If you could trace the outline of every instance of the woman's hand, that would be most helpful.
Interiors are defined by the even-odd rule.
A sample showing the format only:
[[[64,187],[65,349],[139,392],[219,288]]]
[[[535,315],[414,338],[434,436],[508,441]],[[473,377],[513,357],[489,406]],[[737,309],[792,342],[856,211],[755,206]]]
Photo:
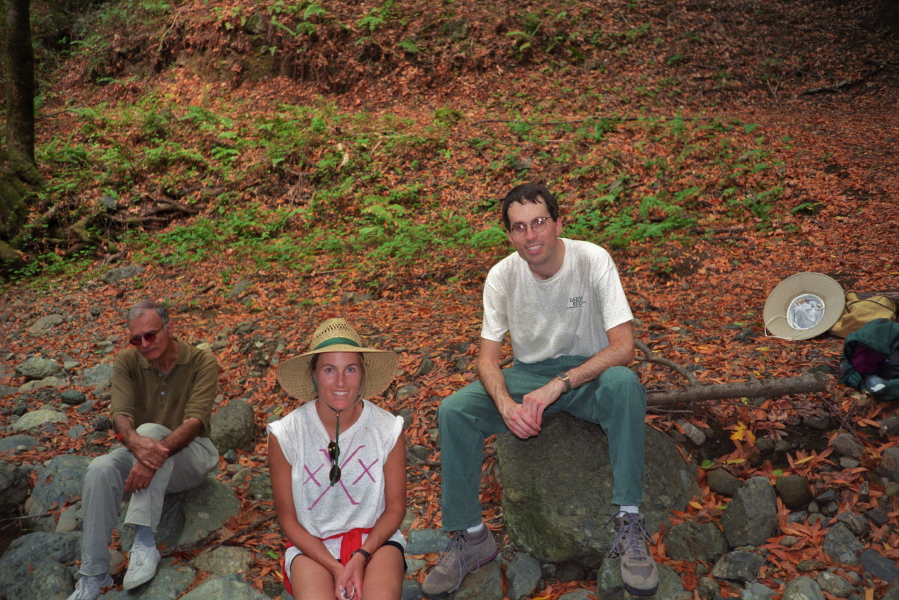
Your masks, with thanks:
[[[343,569],[340,575],[335,575],[335,596],[336,600],[362,600],[362,590],[365,567],[365,557],[360,553],[356,553],[351,558],[348,563]]]

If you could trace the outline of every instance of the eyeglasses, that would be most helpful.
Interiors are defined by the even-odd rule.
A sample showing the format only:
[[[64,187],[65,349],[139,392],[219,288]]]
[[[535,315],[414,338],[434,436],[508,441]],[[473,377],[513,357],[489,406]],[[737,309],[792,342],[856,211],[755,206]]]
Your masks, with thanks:
[[[328,444],[327,451],[332,465],[329,474],[329,481],[331,486],[333,486],[340,481],[342,473],[338,463],[340,452],[339,446],[336,441],[332,441]]]
[[[534,233],[539,233],[544,231],[548,223],[551,219],[551,217],[538,217],[533,219],[529,225],[531,229]],[[517,222],[512,225],[509,231],[514,238],[520,238],[526,235],[528,224],[526,223]]]
[[[165,323],[162,326],[155,331],[146,333],[142,335],[136,335],[132,336],[129,340],[131,344],[135,346],[139,346],[142,344],[142,340],[146,340],[149,344],[156,340],[158,332],[165,327]]]

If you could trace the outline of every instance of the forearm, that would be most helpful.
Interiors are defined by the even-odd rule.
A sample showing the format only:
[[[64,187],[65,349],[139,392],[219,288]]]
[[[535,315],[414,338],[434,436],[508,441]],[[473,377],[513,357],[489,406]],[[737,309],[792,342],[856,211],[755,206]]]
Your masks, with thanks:
[[[482,352],[478,362],[478,372],[479,378],[487,393],[500,411],[506,403],[513,401],[506,384],[505,379],[499,366],[498,360],[488,354]]]
[[[578,366],[568,370],[569,379],[573,389],[598,378],[605,370],[615,366],[628,366],[635,358],[632,325],[629,321],[606,331],[610,342],[607,347],[592,356],[586,361]]]
[[[196,418],[188,418],[177,428],[170,434],[159,442],[170,451],[170,456],[175,454],[187,446],[199,436],[203,426],[201,421]]]

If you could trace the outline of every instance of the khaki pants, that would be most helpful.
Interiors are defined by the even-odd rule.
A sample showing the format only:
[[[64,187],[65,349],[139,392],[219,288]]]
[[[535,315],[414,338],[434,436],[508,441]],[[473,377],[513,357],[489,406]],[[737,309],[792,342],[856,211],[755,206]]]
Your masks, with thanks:
[[[119,508],[124,495],[124,485],[136,459],[126,447],[118,447],[107,454],[96,458],[90,463],[83,482],[82,499],[82,512],[83,526],[81,574],[88,576],[101,576],[109,572],[110,555],[109,548],[112,533],[118,519]],[[126,524],[149,526],[155,529],[160,521],[165,494],[183,491],[199,485],[208,473],[218,465],[218,453],[209,438],[198,438],[166,461],[156,473],[147,489],[132,493],[125,519]],[[138,434],[160,440],[171,434],[171,430],[161,425],[149,423],[137,427]]]

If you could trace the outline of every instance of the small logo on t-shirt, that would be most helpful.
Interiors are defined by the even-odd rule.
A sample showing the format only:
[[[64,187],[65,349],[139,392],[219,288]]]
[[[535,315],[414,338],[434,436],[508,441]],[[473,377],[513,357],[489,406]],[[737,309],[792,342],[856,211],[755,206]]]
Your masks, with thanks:
[[[567,309],[578,309],[582,307],[583,303],[583,296],[579,296],[577,297],[573,297],[569,298]]]

